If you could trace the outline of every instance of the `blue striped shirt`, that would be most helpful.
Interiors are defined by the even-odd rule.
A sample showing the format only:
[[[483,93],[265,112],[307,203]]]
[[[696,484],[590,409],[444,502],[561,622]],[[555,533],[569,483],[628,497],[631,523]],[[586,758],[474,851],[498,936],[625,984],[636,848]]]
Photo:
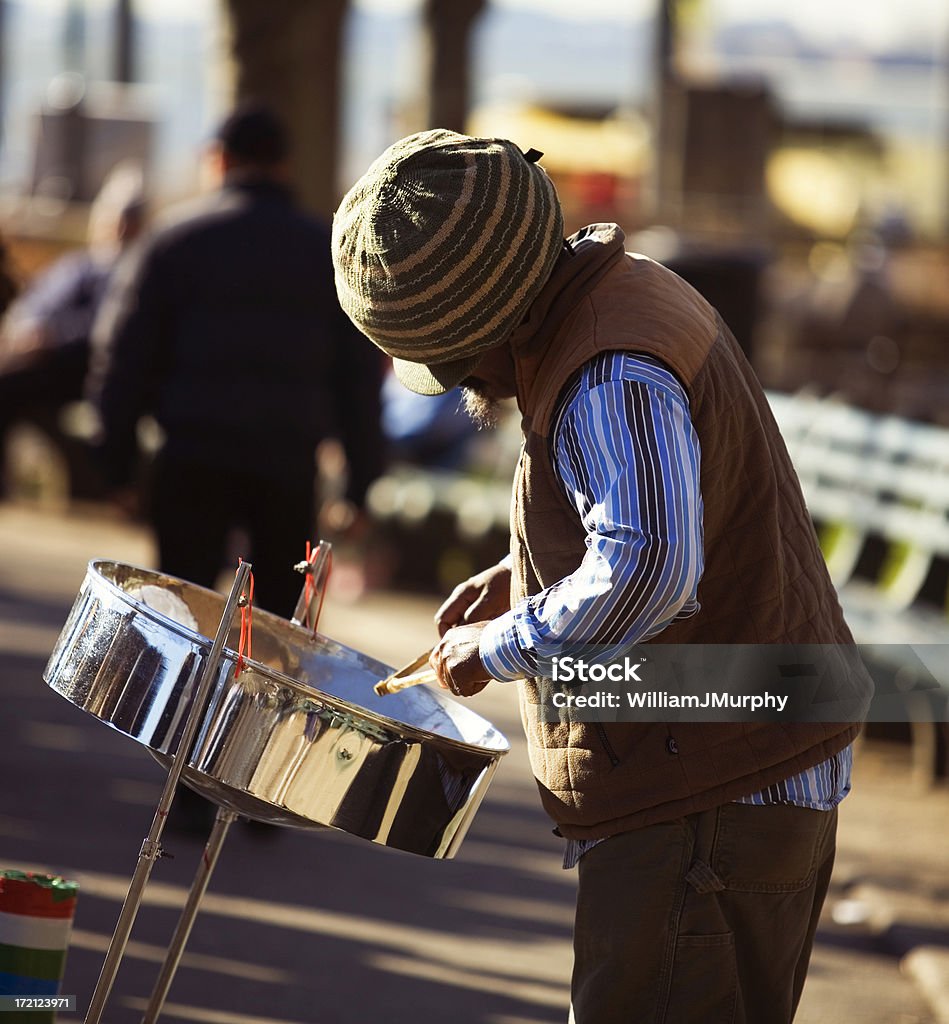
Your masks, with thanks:
[[[604,660],[620,655],[631,646],[656,636],[669,624],[698,612],[697,589],[703,568],[702,503],[699,478],[700,446],[691,421],[687,397],[674,375],[655,359],[611,352],[588,362],[560,401],[552,435],[552,455],[556,471],[587,532],[587,552],[575,573],[523,602],[487,626],[482,635],[479,655],[494,679],[507,680],[537,674],[538,667],[576,648],[598,645]],[[754,804],[788,803],[820,810],[831,810],[849,791],[853,751],[849,747],[827,761],[739,801]],[[564,866],[571,866],[592,843],[569,842]]]
[[[538,665],[595,644],[603,661],[623,654],[631,645],[652,638],[672,622],[698,612],[696,594],[703,567],[702,506],[699,482],[699,443],[691,423],[686,397],[676,379],[656,361],[620,354],[591,361],[561,402],[552,435],[554,465],[585,529],[587,550],[576,572],[534,596],[488,626],[481,638],[482,661],[496,679],[507,680],[537,674]]]

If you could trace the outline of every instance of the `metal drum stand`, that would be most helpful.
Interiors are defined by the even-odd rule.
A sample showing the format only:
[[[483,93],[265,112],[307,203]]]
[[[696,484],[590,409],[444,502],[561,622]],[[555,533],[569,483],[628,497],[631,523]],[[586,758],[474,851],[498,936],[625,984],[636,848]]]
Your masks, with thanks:
[[[169,772],[147,837],[144,841],[84,1023],[100,1024],[155,861],[162,855],[161,836],[183,770],[190,786],[220,807],[144,1015],[145,1024],[158,1021],[229,828],[239,814],[287,827],[333,828],[389,848],[437,859],[453,858],[509,743],[489,722],[439,692],[422,687],[402,689],[383,699],[377,684],[392,668],[316,632],[329,560],[329,545],[321,543],[296,568],[307,576],[291,622],[261,609],[255,628],[256,659],[249,643],[253,581],[249,564],[241,564],[226,602],[212,591],[157,572],[105,560],[93,560],[43,674],[46,684],[74,705],[147,747]],[[225,645],[238,607],[243,610],[237,656]],[[266,752],[293,760],[289,769],[263,771]]]
[[[230,826],[239,816],[225,807],[218,807],[214,823],[205,847],[199,867],[192,884],[143,1018],[143,1024],[154,1024],[160,1016],[166,997],[174,978],[208,884]]]
[[[237,571],[208,657],[147,837],[143,842],[138,861],[109,946],[85,1019],[85,1024],[96,1024],[100,1022],[126,948],[154,864],[162,855],[160,840],[180,777],[205,712],[235,610],[248,603],[246,589],[252,565],[242,561]],[[202,897],[228,827],[236,816],[228,811],[219,812],[205,851],[205,858],[213,846],[213,860],[203,861],[195,880],[159,979],[168,978],[163,987],[157,986],[149,1007],[149,1020],[155,1020],[159,1013]],[[177,944],[177,960],[171,962]],[[190,919],[185,919],[190,909]]]
[[[219,806],[196,874],[194,878],[143,1018],[141,1024],[154,1024],[159,1018],[166,998],[178,968],[202,901],[230,826],[240,816],[227,808]],[[290,622],[316,630],[331,560],[331,544],[322,541],[311,551],[307,544],[308,558],[293,567],[307,578]],[[225,634],[230,625],[222,620]]]

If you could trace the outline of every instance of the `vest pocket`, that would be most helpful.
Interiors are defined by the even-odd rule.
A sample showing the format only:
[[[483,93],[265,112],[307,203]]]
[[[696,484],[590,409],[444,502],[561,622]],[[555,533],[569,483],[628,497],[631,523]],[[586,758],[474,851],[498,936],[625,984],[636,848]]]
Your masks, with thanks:
[[[606,754],[610,761],[612,767],[614,768],[620,764],[620,760],[613,747],[606,732],[604,725],[600,722],[593,722],[594,730],[599,739]]]

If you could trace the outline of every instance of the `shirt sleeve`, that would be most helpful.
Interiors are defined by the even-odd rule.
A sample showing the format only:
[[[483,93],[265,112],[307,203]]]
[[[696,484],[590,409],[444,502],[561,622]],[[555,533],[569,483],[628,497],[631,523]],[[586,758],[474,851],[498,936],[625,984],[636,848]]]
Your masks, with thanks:
[[[657,636],[670,622],[695,614],[699,607],[696,594],[703,567],[702,506],[699,477],[700,451],[685,394],[672,374],[631,356],[624,356],[621,375],[580,391],[565,407],[554,436],[553,455],[556,472],[586,531],[586,554],[575,572],[523,602],[485,628],[480,643],[481,660],[494,678],[505,680],[534,675],[549,675],[552,658],[581,653],[588,660],[610,660],[637,643]]]

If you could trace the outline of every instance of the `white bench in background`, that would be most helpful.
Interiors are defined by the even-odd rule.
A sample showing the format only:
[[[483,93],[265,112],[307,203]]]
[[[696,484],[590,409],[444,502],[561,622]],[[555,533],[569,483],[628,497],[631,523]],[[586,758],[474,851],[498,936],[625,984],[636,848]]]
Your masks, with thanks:
[[[929,778],[949,773],[949,729],[946,724],[949,688],[949,430],[894,417],[871,414],[831,399],[771,393],[768,397],[795,464],[812,518],[817,526],[824,554],[854,636],[869,662],[895,673],[907,673],[906,686],[912,683],[912,668],[906,665],[898,645],[914,645],[941,689],[923,698],[930,702],[927,713],[912,715],[914,759],[921,774]]]

